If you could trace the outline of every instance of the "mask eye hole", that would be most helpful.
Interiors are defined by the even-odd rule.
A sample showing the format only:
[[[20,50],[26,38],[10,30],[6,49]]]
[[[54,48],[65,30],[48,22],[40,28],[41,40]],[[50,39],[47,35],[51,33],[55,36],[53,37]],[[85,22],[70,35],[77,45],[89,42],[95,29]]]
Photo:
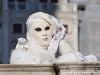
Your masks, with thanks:
[[[36,28],[35,31],[41,31],[41,28]]]
[[[46,27],[45,30],[49,30],[50,28],[51,27]]]

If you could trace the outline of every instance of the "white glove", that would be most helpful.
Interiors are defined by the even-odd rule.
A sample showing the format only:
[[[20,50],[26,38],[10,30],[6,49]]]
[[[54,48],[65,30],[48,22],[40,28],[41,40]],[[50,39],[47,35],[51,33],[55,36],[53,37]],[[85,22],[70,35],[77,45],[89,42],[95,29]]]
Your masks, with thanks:
[[[92,55],[83,56],[80,52],[75,52],[75,54],[77,58],[77,60],[87,62],[96,62],[97,60],[96,56]]]
[[[96,56],[92,55],[87,55],[89,56],[85,56],[84,59],[86,62],[96,62],[97,60]]]
[[[27,50],[28,49],[27,40],[24,38],[20,38],[19,37],[18,42],[16,46],[16,49]]]
[[[63,40],[63,39],[65,36],[66,30],[63,25],[61,25],[57,34],[55,35],[50,43],[49,48],[48,46],[48,51],[49,51],[54,54],[57,52],[58,46],[61,40]]]

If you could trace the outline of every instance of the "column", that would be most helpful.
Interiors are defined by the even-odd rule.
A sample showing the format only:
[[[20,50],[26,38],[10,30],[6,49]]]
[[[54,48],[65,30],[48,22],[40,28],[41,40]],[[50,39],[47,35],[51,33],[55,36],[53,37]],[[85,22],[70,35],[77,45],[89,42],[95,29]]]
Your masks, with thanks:
[[[9,38],[10,40],[9,35],[9,26],[8,22],[9,24],[8,11],[8,0],[2,0],[2,14],[3,12],[2,17],[2,55],[1,62],[2,64],[6,64],[9,63]]]

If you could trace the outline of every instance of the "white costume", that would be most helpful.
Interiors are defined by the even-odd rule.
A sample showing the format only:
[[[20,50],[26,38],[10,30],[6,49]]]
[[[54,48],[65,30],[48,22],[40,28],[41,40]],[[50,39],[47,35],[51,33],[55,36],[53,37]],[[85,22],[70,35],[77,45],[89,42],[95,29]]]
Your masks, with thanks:
[[[28,19],[26,23],[27,27],[27,40],[26,45],[24,42],[22,45],[22,39],[19,39],[15,49],[12,51],[10,61],[11,64],[37,64],[52,63],[55,59],[55,55],[52,54],[47,50],[51,40],[52,40],[52,38],[56,33],[57,29],[57,25],[56,27],[53,21],[52,21],[48,14],[40,12],[36,13],[35,13],[31,15]],[[55,31],[50,30],[52,29]],[[23,41],[25,41],[24,39]]]
[[[64,37],[66,33],[66,30],[61,23],[59,23],[57,19],[54,17],[45,13],[41,12],[37,12],[37,13],[32,14],[28,19],[26,23],[27,27],[27,39],[22,38],[18,39],[18,42],[15,49],[12,51],[10,61],[11,64],[42,64],[51,63],[55,62],[55,59],[57,62],[78,62],[87,61],[91,62],[93,59],[93,61],[97,61],[96,57],[92,55],[90,56],[85,57],[80,53],[74,50],[68,43],[63,40]],[[56,60],[55,55],[56,51],[57,53],[58,47],[59,45],[59,49],[61,56],[59,56],[57,60]],[[64,45],[64,49],[63,47]]]

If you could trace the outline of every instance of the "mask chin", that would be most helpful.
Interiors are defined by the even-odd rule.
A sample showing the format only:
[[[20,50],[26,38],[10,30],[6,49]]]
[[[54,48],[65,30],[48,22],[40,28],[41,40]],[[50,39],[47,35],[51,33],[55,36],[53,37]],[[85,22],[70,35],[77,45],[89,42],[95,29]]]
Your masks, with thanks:
[[[46,45],[41,44],[43,45],[39,44],[38,45],[45,50],[47,50],[49,45],[46,44]]]

